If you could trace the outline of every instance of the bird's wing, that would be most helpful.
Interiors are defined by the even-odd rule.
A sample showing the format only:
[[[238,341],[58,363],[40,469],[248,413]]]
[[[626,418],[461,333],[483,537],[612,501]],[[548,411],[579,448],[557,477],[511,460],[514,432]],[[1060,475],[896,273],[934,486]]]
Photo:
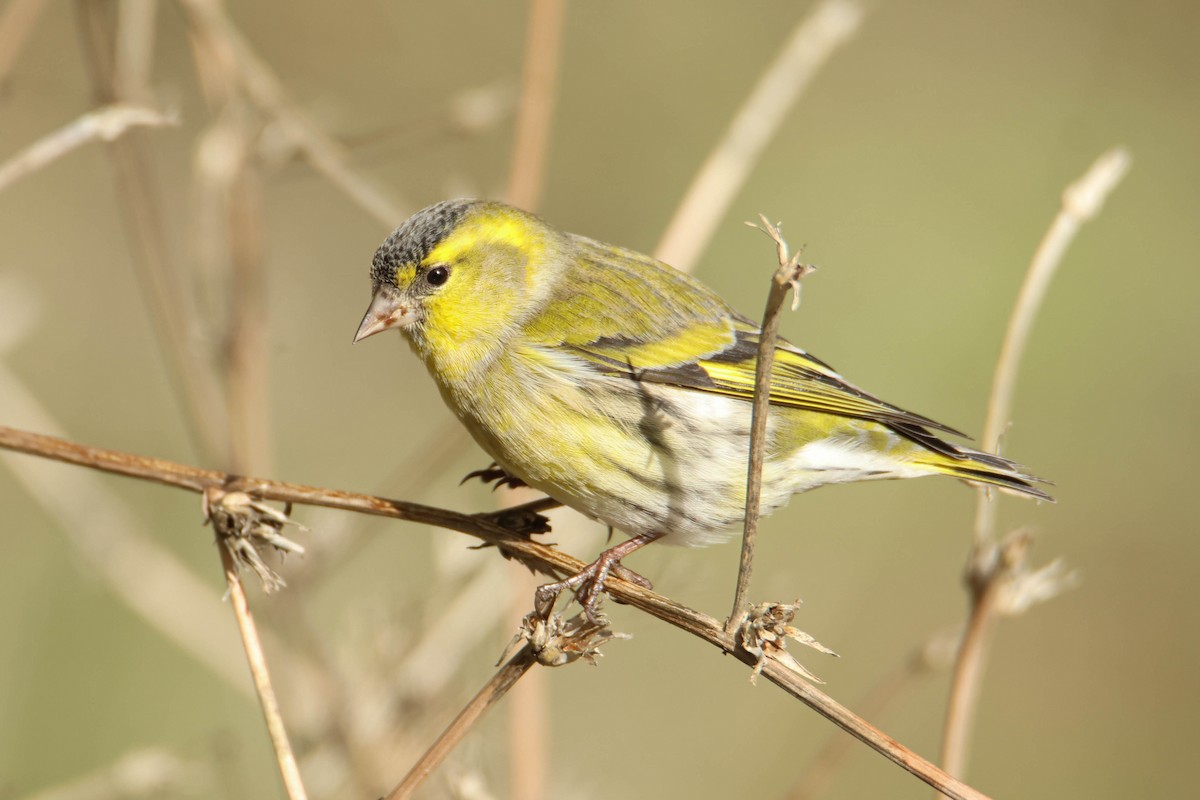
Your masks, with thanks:
[[[576,237],[581,252],[565,289],[524,327],[527,334],[540,345],[565,348],[606,374],[624,374],[635,380],[666,384],[750,400],[753,396],[760,333],[758,325],[737,313],[703,283],[643,255]],[[770,396],[771,404],[879,422],[936,450],[953,449],[925,430],[932,429],[962,436],[958,431],[928,418],[890,405],[846,381],[828,365],[781,338],[776,345]]]

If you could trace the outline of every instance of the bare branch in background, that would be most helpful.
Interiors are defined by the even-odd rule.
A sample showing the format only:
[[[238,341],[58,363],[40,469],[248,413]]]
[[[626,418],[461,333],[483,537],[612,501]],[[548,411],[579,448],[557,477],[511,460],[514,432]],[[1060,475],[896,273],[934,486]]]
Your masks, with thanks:
[[[821,4],[796,26],[783,48],[766,70],[691,183],[654,252],[655,257],[685,272],[692,271],[734,198],[759,160],[767,144],[777,131],[800,95],[835,51],[855,35],[864,12],[856,0],[824,0]]]
[[[159,0],[120,0],[117,7],[117,33],[115,51],[113,80],[116,94],[127,101],[148,103],[153,99],[150,78],[153,62],[157,12]]]
[[[525,59],[508,188],[506,194],[507,202],[532,212],[538,207],[543,188],[543,176],[549,148],[550,130],[556,95],[565,7],[565,0],[531,0]]]
[[[85,114],[62,128],[42,138],[0,165],[0,192],[17,181],[41,169],[83,145],[94,141],[113,142],[133,127],[162,127],[179,125],[177,115],[164,113],[154,109],[117,103]]]
[[[1025,564],[1031,537],[1021,530],[998,543],[995,536],[995,505],[986,489],[979,489],[973,547],[968,563],[971,610],[952,679],[942,751],[942,764],[949,774],[960,775],[965,771],[969,739],[995,620],[1005,611],[1004,599],[1054,596],[1072,583],[1073,575],[1062,573],[1054,562],[1046,569],[1030,571]],[[1102,155],[1081,178],[1067,187],[1062,196],[1062,207],[1034,254],[1009,321],[994,377],[983,439],[983,449],[996,452],[1002,432],[1009,422],[1019,365],[1041,302],[1063,256],[1082,224],[1094,218],[1129,168],[1130,156],[1123,148],[1115,148]],[[1032,591],[1022,590],[1020,582],[1038,584]],[[1029,607],[1027,602],[1010,603],[1014,610]]]
[[[350,167],[341,146],[290,102],[279,80],[267,64],[250,46],[229,19],[222,4],[216,0],[180,0],[196,33],[207,38],[236,73],[248,96],[269,116],[304,155],[312,167],[389,230],[408,215],[403,211],[408,204],[399,200]]]
[[[227,465],[227,423],[223,414],[223,393],[209,353],[205,351],[197,333],[204,330],[182,287],[176,248],[171,247],[164,226],[155,173],[143,140],[135,131],[108,144],[108,150],[114,169],[117,195],[127,231],[136,272],[172,384],[184,410],[184,420],[204,461]],[[116,38],[104,3],[83,2],[76,5],[84,54],[96,96],[106,103],[120,101],[115,85],[113,43]]]
[[[983,448],[990,452],[998,451],[1002,435],[1009,423],[1019,367],[1034,323],[1050,283],[1065,253],[1081,226],[1099,213],[1108,195],[1124,177],[1130,166],[1130,156],[1126,150],[1118,147],[1104,153],[1081,178],[1067,187],[1062,196],[1062,207],[1035,252],[1010,317],[995,370],[982,441]],[[994,533],[995,509],[986,492],[980,491],[978,499],[975,533],[977,544],[989,541]]]
[[[565,0],[530,0],[523,70],[506,198],[510,204],[536,212],[544,189],[544,177],[551,137],[551,128],[557,92],[566,6]],[[541,800],[548,795],[551,739],[548,688],[545,675],[536,672],[521,683],[509,708],[508,731],[509,794],[513,797]],[[534,576],[518,568],[509,571],[513,584],[526,589],[533,589]],[[526,609],[527,592],[512,592],[513,618],[520,618]],[[499,497],[501,505],[511,505],[529,497],[529,491],[504,491]]]

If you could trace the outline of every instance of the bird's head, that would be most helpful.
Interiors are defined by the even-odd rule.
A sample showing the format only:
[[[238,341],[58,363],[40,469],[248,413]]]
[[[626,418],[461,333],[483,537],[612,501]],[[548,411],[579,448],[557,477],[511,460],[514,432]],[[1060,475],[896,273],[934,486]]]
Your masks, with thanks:
[[[355,341],[395,327],[403,331],[431,368],[459,373],[504,344],[544,296],[542,285],[551,279],[558,247],[555,232],[538,218],[503,203],[464,199],[445,201],[421,210],[392,233],[374,255],[371,271],[374,296],[355,336]]]

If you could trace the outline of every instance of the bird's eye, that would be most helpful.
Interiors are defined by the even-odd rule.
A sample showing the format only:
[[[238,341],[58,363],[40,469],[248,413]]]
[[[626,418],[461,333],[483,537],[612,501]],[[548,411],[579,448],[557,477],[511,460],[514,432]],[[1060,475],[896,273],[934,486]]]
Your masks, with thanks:
[[[426,282],[432,286],[440,286],[446,283],[449,277],[450,271],[446,266],[436,266],[429,270],[426,275]]]

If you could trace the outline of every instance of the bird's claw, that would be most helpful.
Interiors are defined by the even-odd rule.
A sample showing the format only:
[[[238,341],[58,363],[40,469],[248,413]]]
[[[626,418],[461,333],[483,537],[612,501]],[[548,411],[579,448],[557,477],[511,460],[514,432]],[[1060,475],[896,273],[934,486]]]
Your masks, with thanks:
[[[621,579],[647,589],[653,588],[649,580],[620,564],[618,557],[602,554],[597,560],[576,574],[561,581],[542,585],[535,590],[534,606],[536,615],[548,619],[558,599],[564,590],[570,590],[574,595],[588,621],[598,625],[603,624],[607,621],[598,607],[606,591],[606,582],[611,573]]]
[[[493,491],[503,485],[515,489],[529,485],[519,478],[508,473],[497,464],[493,463],[487,468],[470,472],[460,481],[461,485],[472,479],[477,479],[486,484],[493,484]]]

